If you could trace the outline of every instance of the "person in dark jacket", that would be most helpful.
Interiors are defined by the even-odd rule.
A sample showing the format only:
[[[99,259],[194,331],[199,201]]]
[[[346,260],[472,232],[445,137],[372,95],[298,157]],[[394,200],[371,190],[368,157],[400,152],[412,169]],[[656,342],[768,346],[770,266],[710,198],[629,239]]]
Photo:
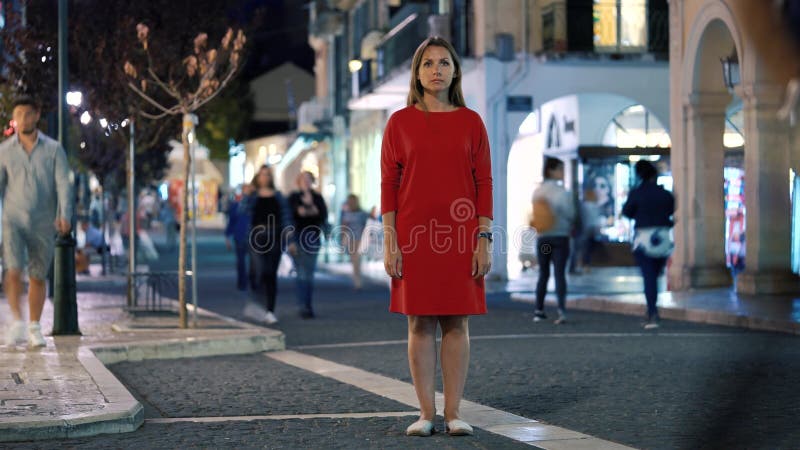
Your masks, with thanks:
[[[647,311],[644,329],[654,329],[659,327],[659,318],[657,306],[658,286],[657,288],[658,277],[663,273],[667,260],[673,249],[671,230],[674,224],[672,218],[675,208],[674,195],[656,183],[658,171],[650,161],[639,160],[635,166],[635,172],[641,183],[630,192],[622,211],[623,215],[635,221],[635,234],[633,246],[633,253],[642,274],[647,305]]]
[[[249,286],[249,266],[248,262],[249,254],[249,235],[252,218],[249,210],[240,207],[243,199],[249,196],[253,191],[252,185],[246,184],[241,187],[241,196],[233,199],[229,202],[227,212],[228,220],[225,232],[226,242],[226,246],[228,250],[235,248],[236,256],[237,280],[237,289],[241,291],[247,291]]]
[[[268,324],[275,324],[278,320],[275,313],[277,289],[277,273],[283,251],[293,238],[292,232],[294,225],[289,205],[282,193],[276,189],[271,168],[264,164],[256,174],[251,183],[253,190],[252,194],[244,198],[239,208],[249,212],[251,218],[248,242],[250,250],[254,287],[253,291],[257,295],[264,295],[266,302],[266,314],[262,320]]]
[[[293,216],[296,229],[296,247],[291,248],[295,264],[298,302],[301,318],[310,319],[315,317],[312,306],[313,282],[322,236],[326,231],[328,211],[324,200],[321,195],[312,189],[314,178],[312,173],[306,171],[299,174],[297,181],[298,190],[289,195],[289,203]]]

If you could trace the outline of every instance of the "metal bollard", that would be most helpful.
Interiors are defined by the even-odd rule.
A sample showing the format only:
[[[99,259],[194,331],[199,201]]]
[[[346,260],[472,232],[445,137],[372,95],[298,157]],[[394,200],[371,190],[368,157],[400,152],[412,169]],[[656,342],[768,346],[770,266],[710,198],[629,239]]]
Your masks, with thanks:
[[[70,234],[58,236],[56,241],[53,272],[54,286],[53,298],[54,308],[54,318],[52,335],[80,335],[76,295],[75,252],[76,241]]]

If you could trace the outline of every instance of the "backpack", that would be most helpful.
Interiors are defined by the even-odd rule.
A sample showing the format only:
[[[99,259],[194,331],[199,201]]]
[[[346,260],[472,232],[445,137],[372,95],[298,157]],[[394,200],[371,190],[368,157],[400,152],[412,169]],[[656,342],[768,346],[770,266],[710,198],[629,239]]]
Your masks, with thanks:
[[[533,210],[531,219],[529,225],[539,233],[545,232],[553,228],[555,224],[555,217],[549,203],[543,199],[537,199],[533,201]]]

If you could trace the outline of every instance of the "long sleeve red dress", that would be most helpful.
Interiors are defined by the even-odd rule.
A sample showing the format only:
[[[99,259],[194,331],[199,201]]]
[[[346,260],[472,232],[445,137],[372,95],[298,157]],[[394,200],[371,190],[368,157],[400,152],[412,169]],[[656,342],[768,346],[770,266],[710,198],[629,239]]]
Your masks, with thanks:
[[[492,218],[492,184],[490,151],[486,130],[479,115],[465,106],[450,112],[425,112],[412,105],[394,113],[390,118],[384,131],[381,160],[382,176],[381,213],[396,212],[397,241],[402,257],[402,279],[392,279],[390,311],[411,315],[469,315],[486,313],[484,279],[472,279],[472,257],[477,244],[478,216]]]

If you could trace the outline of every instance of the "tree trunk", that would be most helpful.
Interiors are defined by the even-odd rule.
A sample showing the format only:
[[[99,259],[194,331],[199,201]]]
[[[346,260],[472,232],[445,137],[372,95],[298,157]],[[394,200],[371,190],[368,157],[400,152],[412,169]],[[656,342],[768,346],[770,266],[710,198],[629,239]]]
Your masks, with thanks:
[[[182,204],[180,216],[180,232],[178,272],[179,328],[187,328],[187,323],[186,300],[185,296],[186,290],[186,258],[187,242],[186,238],[187,225],[189,185],[189,177],[191,158],[187,130],[184,128],[182,135],[182,140],[184,151],[183,193],[181,203]]]

